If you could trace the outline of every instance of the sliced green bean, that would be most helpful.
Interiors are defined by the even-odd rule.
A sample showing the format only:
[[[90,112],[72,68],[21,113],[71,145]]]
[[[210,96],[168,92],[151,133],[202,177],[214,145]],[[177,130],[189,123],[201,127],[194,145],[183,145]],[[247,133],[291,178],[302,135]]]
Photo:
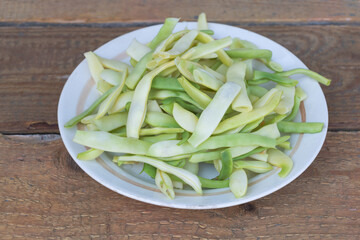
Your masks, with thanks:
[[[221,152],[221,169],[217,179],[222,180],[227,179],[231,174],[233,170],[233,161],[230,149],[227,149]]]
[[[141,172],[145,172],[147,175],[154,179],[156,176],[156,171],[157,169],[151,165],[150,164],[144,163],[143,166],[143,168]]]
[[[173,117],[165,113],[159,112],[147,112],[145,120],[145,124],[146,123],[153,127],[176,128],[178,128],[180,127]]]
[[[77,155],[77,159],[82,160],[93,160],[101,155],[104,151],[102,150],[92,148],[84,152],[80,153]]]
[[[168,128],[157,127],[153,128],[145,128],[140,130],[139,135],[142,136],[156,135],[161,134],[181,133],[185,131],[181,128]]]
[[[133,59],[137,61],[140,61],[147,53],[151,52],[151,48],[150,48],[144,44],[143,44],[139,42],[135,39],[133,39],[133,40],[130,44],[126,51],[127,55],[128,55]]]
[[[110,94],[114,91],[116,87],[113,87],[103,94],[88,108],[83,112],[77,116],[68,121],[63,127],[70,128],[74,126],[87,116],[89,116]]]
[[[280,132],[287,133],[318,133],[322,131],[324,123],[312,122],[288,122],[282,121],[278,123],[277,124]]]
[[[249,161],[243,160],[238,161],[234,162],[234,168],[239,169],[246,169],[256,173],[265,173],[272,170],[273,168],[271,164],[261,161],[252,161],[254,160]]]
[[[105,116],[99,119],[95,119],[91,121],[92,123],[96,125],[99,130],[104,131],[111,131],[118,128],[126,125],[127,120],[127,116],[128,116],[127,112],[120,112],[122,113],[117,113]]]
[[[248,89],[250,89],[250,92],[251,94],[256,96],[260,98],[264,96],[268,91],[267,89],[260,86],[248,86]]]
[[[169,140],[173,140],[177,139],[177,134],[175,133],[168,133],[166,134],[161,134],[154,136],[148,136],[142,137],[139,139],[145,141],[149,142],[154,143],[161,141]]]
[[[204,178],[199,176],[200,177],[198,177],[200,181],[203,188],[215,189],[220,188],[224,188],[229,187],[229,180],[212,180]]]
[[[154,38],[149,44],[148,46],[152,49],[154,49],[163,41],[170,36],[172,32],[179,20],[179,18],[167,18],[157,34]]]
[[[279,73],[277,73],[277,75],[282,76],[288,76],[286,77],[296,74],[303,74],[327,86],[329,86],[331,82],[331,80],[322,76],[319,74],[313,71],[307,69],[303,69],[299,68],[298,69],[294,69],[292,70]]]
[[[178,82],[189,96],[203,108],[206,108],[211,101],[212,99],[207,95],[200,90],[198,89],[194,86],[188,81],[183,77],[177,79],[178,81]]]
[[[229,185],[230,189],[235,196],[236,198],[240,198],[244,196],[246,194],[248,185],[248,178],[246,172],[242,169],[236,169],[231,175],[229,179]]]
[[[175,197],[175,193],[173,188],[173,184],[171,179],[168,174],[158,169],[157,169],[155,178],[155,182],[160,191],[170,199],[174,199]]]
[[[242,133],[247,133],[251,132],[256,128],[263,122],[264,118],[260,118],[256,120],[247,124],[246,125],[246,126],[239,131]]]
[[[299,97],[295,96],[294,104],[292,109],[289,115],[284,118],[283,120],[286,121],[293,121],[295,118],[299,110],[300,102],[301,102]]]
[[[298,81],[290,78],[286,76],[283,76],[278,74],[265,72],[259,71],[254,71],[254,81],[261,80],[270,80],[275,82],[284,86],[296,86],[298,83]]]
[[[254,154],[256,154],[262,152],[268,148],[265,147],[258,147],[246,153],[236,157],[234,157],[233,161],[237,161],[243,159],[244,159]]]
[[[141,59],[135,66],[133,70],[129,75],[127,78],[125,83],[128,88],[133,89],[135,88],[138,83],[145,72],[147,63],[152,59],[152,52],[150,52],[141,58]]]
[[[180,91],[184,91],[183,87],[181,85],[178,81],[177,78],[163,77],[158,76],[156,77],[155,77],[152,83],[152,87],[153,89],[168,90]]]
[[[176,144],[179,146],[183,144],[188,140],[191,135],[189,132],[185,131],[186,132],[183,132],[181,137],[181,141],[178,143]]]
[[[272,52],[270,50],[262,49],[255,49],[243,48],[240,48],[236,49],[226,50],[225,52],[232,58],[250,59],[263,58],[267,60],[270,60],[272,56]]]
[[[268,160],[268,164],[269,163],[280,168],[281,168],[281,171],[277,174],[281,177],[286,177],[291,171],[293,166],[293,162],[291,158],[289,156],[277,149],[270,149],[266,152],[269,154]]]
[[[197,29],[199,30],[203,30],[208,29],[207,19],[206,18],[206,14],[204,13],[200,13],[198,17],[197,25]]]
[[[153,99],[162,100],[169,98],[178,98],[191,104],[200,109],[202,109],[202,107],[190,97],[186,93],[178,91],[164,90],[151,90],[149,94],[149,99]],[[179,101],[176,100],[176,103],[177,101],[180,105]]]

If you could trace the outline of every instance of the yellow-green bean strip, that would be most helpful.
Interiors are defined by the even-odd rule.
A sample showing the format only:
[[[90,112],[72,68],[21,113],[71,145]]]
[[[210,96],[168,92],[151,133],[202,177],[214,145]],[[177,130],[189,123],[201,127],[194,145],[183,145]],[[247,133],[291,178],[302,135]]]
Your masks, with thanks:
[[[221,66],[225,66],[221,68],[225,68],[225,72],[217,72],[217,69],[216,71],[212,69],[207,66],[204,66],[204,70],[211,74],[212,75],[217,79],[220,80],[220,81],[225,83],[226,81],[225,77],[226,73],[226,72],[228,68],[226,65],[222,64]]]
[[[177,71],[177,67],[176,66],[172,66],[174,67],[171,67],[161,72],[158,76],[159,77],[171,77],[172,74]]]
[[[222,65],[222,62],[218,60],[217,61],[214,65],[213,64],[210,68],[215,71],[217,69]],[[224,65],[226,66],[225,63]]]
[[[125,80],[127,76],[127,70],[121,74],[121,77],[120,82],[116,87],[112,93],[99,105],[99,109],[95,119],[98,119],[102,117],[112,108],[114,104],[121,92],[125,84]]]
[[[167,161],[166,163],[173,166],[183,168],[186,163],[186,160],[184,159],[181,159],[177,160]],[[189,169],[184,169],[187,170]],[[161,160],[160,158],[159,160]]]
[[[248,182],[248,178],[245,171],[242,169],[236,169],[231,175],[229,179],[229,185],[230,189],[237,199],[242,197],[246,194],[247,190]]]
[[[133,89],[135,88],[138,83],[145,72],[147,63],[152,59],[152,52],[149,52],[136,64],[133,70],[129,75],[127,78],[125,83],[128,88]]]
[[[200,150],[214,149],[224,147],[247,146],[260,146],[270,148],[274,148],[276,144],[276,140],[271,138],[253,134],[249,133],[236,133],[238,134],[227,135],[223,135],[215,136],[211,137],[201,144],[195,149]]]
[[[198,89],[183,77],[181,77],[177,79],[179,84],[180,84],[183,89],[189,96],[203,108],[206,108],[211,101],[212,99],[207,95],[200,90]]]
[[[207,19],[206,18],[206,14],[204,13],[200,13],[198,17],[197,25],[197,29],[199,30],[203,30],[208,29]]]
[[[145,124],[146,123],[153,127],[175,128],[177,128],[181,127],[177,123],[173,117],[165,113],[159,112],[147,112],[145,120]]]
[[[216,51],[216,55],[217,54],[220,61],[227,66],[231,66],[233,62],[233,61],[226,53],[223,49],[219,49],[221,50]],[[196,39],[203,43],[207,43],[215,40],[212,37],[205,33],[200,32],[197,37]]]
[[[280,132],[287,133],[317,133],[321,132],[324,124],[323,123],[311,122],[286,122],[282,121],[277,123],[278,129],[279,127]]]
[[[190,31],[188,30],[183,30],[169,35],[169,37],[168,37],[158,45],[154,52],[153,57],[154,59],[158,59],[158,62],[160,59],[160,61],[170,57],[168,53],[165,51],[173,47],[174,47],[175,43],[182,37]]]
[[[292,149],[291,148],[290,142],[286,141],[285,142],[278,144],[278,147],[284,148],[284,149],[288,150]]]
[[[166,128],[156,127],[154,128],[149,128],[141,129],[139,133],[140,136],[145,136],[161,134],[170,133],[181,133],[185,131],[181,128]]]
[[[243,154],[236,157],[234,157],[233,161],[237,161],[243,159],[244,159],[254,154],[256,154],[262,152],[268,148],[265,147],[258,147],[248,152]]]
[[[179,146],[185,143],[189,138],[191,136],[189,132],[186,131],[182,133],[182,138],[179,143],[176,144]]]
[[[151,143],[143,141],[137,139],[120,137],[114,135],[106,132],[100,131],[83,131],[77,130],[73,141],[79,144],[87,146],[93,148],[110,152],[123,153],[138,154],[142,155],[146,154],[151,144]]]
[[[268,152],[269,157],[268,158],[268,163],[269,163],[280,168],[281,168],[281,171],[277,174],[281,177],[285,177],[289,174],[292,169],[293,165],[293,161],[292,160],[289,156],[277,149],[268,149],[267,154]]]
[[[178,81],[177,78],[165,77],[156,76],[153,81],[152,83],[152,87],[153,89],[168,90],[180,91],[184,91],[183,87],[181,85]]]
[[[249,80],[247,81],[248,85],[252,86],[256,86],[262,84],[264,84],[270,81],[267,79],[262,79],[260,80]]]
[[[155,49],[160,43],[170,36],[172,32],[179,20],[179,18],[167,18],[158,33],[154,38],[149,44],[149,46],[151,49]]]
[[[265,95],[268,91],[267,89],[260,86],[248,86],[248,89],[250,89],[250,92],[251,94],[256,96],[260,98]]]
[[[92,105],[79,115],[73,118],[67,122],[63,127],[70,128],[74,126],[87,116],[89,116],[98,106],[99,105],[113,92],[116,87],[114,87],[110,89],[98,98]]]
[[[124,92],[120,94],[120,95],[115,102],[112,107],[108,112],[110,114],[114,113],[119,112],[125,109],[127,103],[130,103],[132,100],[134,92],[132,91],[127,91],[129,92]]]
[[[201,183],[203,188],[215,189],[218,188],[224,188],[229,187],[229,180],[212,180],[208,179],[198,176],[199,179]]]
[[[172,113],[176,122],[184,129],[188,132],[194,132],[196,126],[198,122],[198,119],[196,115],[180,106],[179,104],[175,103],[173,105],[173,111]]]
[[[132,67],[125,63],[121,61],[110,59],[103,58],[95,54],[101,63],[105,68],[108,68],[115,71],[119,72],[123,72],[127,69],[130,73],[132,69]]]
[[[168,57],[173,58],[183,53],[188,49],[190,48],[193,42],[198,34],[198,31],[194,30],[191,30],[183,36],[177,41],[175,43],[173,47],[168,51],[162,54],[168,55]]]
[[[209,29],[203,29],[205,30],[200,30],[200,32],[210,35],[214,35],[214,31]]]
[[[300,102],[301,102],[299,97],[297,96],[295,96],[294,104],[292,110],[288,116],[283,119],[285,121],[293,121],[295,118],[299,110]]]
[[[143,166],[143,168],[141,172],[144,172],[152,178],[154,179],[156,175],[156,171],[157,169],[151,165],[146,163],[144,163]],[[123,163],[121,160],[120,163]]]
[[[147,153],[147,155],[155,157],[161,157],[159,158],[178,156],[176,155],[181,155],[188,154],[199,151],[188,143],[186,141],[185,143],[181,145],[176,145],[181,141],[179,140],[166,140],[168,141],[163,141],[155,143],[150,147]]]
[[[160,108],[167,113],[171,115],[173,114],[173,110],[174,102],[169,103],[160,105]]]
[[[283,136],[276,139],[276,144],[279,145],[284,142],[285,142],[290,139],[290,136],[288,135],[284,136]]]
[[[169,175],[162,171],[158,169],[156,171],[155,182],[157,186],[163,194],[169,198],[170,199],[174,199],[175,197],[175,192],[174,192],[172,180],[170,179]]]
[[[264,59],[256,59],[259,60],[261,62],[267,67],[272,70],[276,72],[283,72],[283,68],[279,63],[272,61],[273,60],[268,61]]]
[[[92,123],[96,125],[99,130],[108,132],[109,131],[113,130],[126,125],[127,120],[127,116],[128,116],[127,112],[120,112],[122,113],[117,113],[105,116],[100,118],[101,119],[96,119],[92,120]]]
[[[201,114],[199,118],[198,122],[192,135],[187,141],[195,147],[199,146],[202,143],[211,136],[223,117],[227,109],[233,101],[240,91],[241,87],[237,84],[233,82],[227,82],[217,91],[214,97],[210,103],[206,108]]]
[[[158,169],[167,173],[172,174],[178,177],[193,188],[197,193],[202,194],[202,190],[200,181],[196,175],[188,171],[181,168],[175,167],[163,162],[153,158],[142,156],[116,156],[118,157],[114,157],[118,161],[133,161],[146,163],[151,165]]]
[[[127,124],[127,137],[138,138],[140,129],[145,117],[148,97],[150,91],[153,78],[161,72],[169,67],[175,65],[174,60],[163,65],[148,73],[142,78],[138,84],[135,89],[134,94],[129,111],[128,119]]]
[[[97,57],[93,52],[89,51],[89,52],[84,53],[84,55],[87,61],[92,78],[94,79],[97,84],[101,79],[100,76],[101,73],[104,69],[101,63]]]
[[[265,173],[273,169],[272,165],[271,165],[268,163],[261,161],[252,161],[254,160],[249,161],[243,160],[238,161],[234,162],[234,168],[239,169],[247,169],[253,172],[258,173]]]
[[[148,100],[147,107],[147,111],[150,112],[157,112],[162,113],[162,110],[158,104],[156,100]]]
[[[189,50],[182,55],[182,58],[191,60],[198,59],[204,56],[218,51],[230,45],[232,41],[230,36],[222,39],[211,41],[207,43],[200,45],[197,46]]]
[[[272,52],[270,50],[264,49],[255,49],[243,48],[240,48],[236,49],[226,50],[225,52],[232,58],[250,59],[263,58],[269,61],[270,60],[272,56]]]
[[[198,108],[203,109],[201,106],[185,93],[183,92],[167,90],[151,90],[150,94],[149,95],[149,99],[153,99],[162,100],[169,98],[178,98],[191,104],[197,107]]]
[[[223,180],[229,178],[233,170],[233,161],[230,148],[225,150],[220,153],[221,157],[221,167],[220,172],[217,178],[219,180]]]
[[[109,69],[105,69],[101,72],[100,76],[101,78],[113,86],[118,85],[121,81],[122,74],[119,72]]]
[[[231,66],[230,66],[226,74],[226,81],[229,82],[233,82],[237,84],[241,87],[241,90],[232,103],[232,109],[239,112],[250,112],[253,108],[252,104],[251,103],[247,94],[245,80],[246,64],[242,62],[236,62]]]
[[[288,78],[290,77],[280,75],[273,73],[264,72],[260,71],[254,71],[254,81],[267,79],[275,82],[282,85],[287,86],[296,86],[298,83],[298,81],[293,79]]]
[[[282,97],[278,105],[275,109],[274,112],[278,113],[279,114],[288,114],[292,110],[294,105],[295,91],[295,87],[290,87],[284,86],[277,84],[275,88],[280,90],[281,91],[283,92]]]
[[[296,74],[303,74],[327,86],[329,86],[331,82],[331,80],[329,79],[324,77],[317,73],[307,69],[303,69],[299,68],[298,69],[294,69],[292,70],[279,73],[275,73],[280,76],[285,76],[287,77]]]
[[[264,152],[257,153],[249,156],[250,158],[261,161],[266,162],[267,162],[268,154],[267,155],[266,151],[262,151]]]
[[[166,134],[161,134],[154,136],[148,136],[142,137],[139,139],[145,141],[149,142],[154,143],[161,141],[170,140],[176,140],[177,136],[177,134],[175,133],[168,133]]]
[[[132,42],[131,42],[129,47],[127,48],[126,53],[133,59],[137,61],[140,61],[147,53],[151,52],[151,49],[147,46],[146,45],[139,42],[135,39],[134,38]]]
[[[307,98],[307,94],[305,93],[301,87],[297,86],[295,90],[295,95],[299,97],[300,99],[300,101],[303,101]]]
[[[259,118],[259,119],[254,121],[247,124],[246,125],[246,126],[239,131],[242,133],[248,133],[255,129],[256,128],[263,122],[264,118]]]
[[[92,148],[84,152],[80,153],[77,155],[77,159],[82,160],[93,160],[101,155],[104,151],[102,150]]]
[[[194,82],[204,86],[215,91],[216,91],[222,86],[224,82],[221,82],[223,81],[217,79],[214,75],[205,70],[201,68],[195,68],[193,72],[193,76]]]
[[[266,125],[280,122],[281,121],[288,115],[285,114],[271,114],[273,115],[269,115],[264,118],[263,126],[264,125]]]
[[[97,114],[93,114],[91,115],[90,115],[82,119],[81,122],[83,124],[88,124],[93,123],[91,122],[95,119],[96,115]]]
[[[214,132],[214,134],[217,134],[222,133],[226,131],[254,121],[267,115],[271,113],[276,107],[278,105],[281,98],[281,92],[276,92],[268,104],[264,105],[264,106],[259,108],[253,109],[253,111],[245,113],[241,113],[233,117],[226,119],[220,123]]]

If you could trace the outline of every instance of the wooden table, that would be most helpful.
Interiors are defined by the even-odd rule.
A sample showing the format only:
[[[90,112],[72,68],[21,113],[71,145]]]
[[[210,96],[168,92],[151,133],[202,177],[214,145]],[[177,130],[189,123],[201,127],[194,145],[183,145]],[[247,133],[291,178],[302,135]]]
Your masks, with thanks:
[[[360,4],[358,0],[297,1],[265,0],[249,1],[180,1],[70,0],[40,0],[28,1],[0,0],[0,202],[0,239],[220,239],[360,239],[360,73]],[[325,144],[315,162],[295,181],[275,193],[250,203],[223,209],[197,211],[173,209],[155,206],[129,199],[109,190],[93,180],[80,169],[69,156],[60,138],[57,123],[57,105],[60,92],[69,75],[83,58],[82,52],[95,49],[111,39],[138,28],[162,22],[168,16],[180,17],[184,20],[194,20],[201,11],[207,12],[209,21],[225,23],[251,30],[277,41],[298,56],[310,68],[333,79],[332,86],[323,88],[328,103],[330,119],[329,130]]]

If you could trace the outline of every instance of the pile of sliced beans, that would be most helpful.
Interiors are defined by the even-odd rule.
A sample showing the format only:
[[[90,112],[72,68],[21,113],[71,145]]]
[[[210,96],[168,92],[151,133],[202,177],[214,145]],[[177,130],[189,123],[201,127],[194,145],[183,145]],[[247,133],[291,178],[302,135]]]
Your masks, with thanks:
[[[206,14],[199,14],[197,29],[191,30],[187,29],[173,33],[174,28],[180,19],[168,18],[152,41],[148,43],[141,43],[134,39],[126,51],[130,58],[130,65],[120,61],[104,58],[92,52],[84,53],[91,74],[101,95],[87,110],[67,122],[65,126],[69,128],[79,124],[85,124],[87,131],[77,130],[73,141],[90,149],[77,155],[78,160],[93,160],[105,152],[109,152],[114,155],[113,160],[117,165],[143,163],[143,171],[155,180],[157,187],[172,200],[175,196],[174,188],[182,189],[189,186],[200,195],[204,189],[221,188],[230,188],[236,198],[243,197],[247,193],[248,179],[279,167],[279,177],[286,177],[293,168],[293,160],[282,151],[292,149],[289,141],[291,133],[317,133],[322,131],[323,123],[294,122],[301,102],[308,96],[298,85],[298,81],[289,77],[295,74],[303,74],[327,86],[330,84],[330,80],[312,71],[305,69],[293,69],[285,72],[281,65],[272,60],[272,51],[259,48],[251,42],[236,38],[227,37],[215,40],[212,36],[214,32],[207,27]],[[212,164],[218,172],[217,177],[210,179],[198,176],[199,168],[204,164]],[[253,66],[256,60],[270,71],[256,71]],[[263,87],[267,83],[272,81],[272,89]]]

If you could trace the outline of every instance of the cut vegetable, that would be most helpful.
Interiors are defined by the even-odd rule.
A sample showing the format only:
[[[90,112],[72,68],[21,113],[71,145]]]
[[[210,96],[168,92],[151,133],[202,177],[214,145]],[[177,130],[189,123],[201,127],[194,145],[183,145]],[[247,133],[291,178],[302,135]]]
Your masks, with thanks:
[[[244,170],[243,169],[239,169],[235,171],[234,171],[230,177],[229,180],[229,186],[232,193],[234,194],[236,198],[240,198],[244,196],[246,193],[247,192],[248,180],[247,176]]]
[[[193,133],[198,122],[198,119],[196,115],[180,106],[179,104],[175,103],[174,102],[173,109],[173,116],[176,122],[184,129],[189,132]]]

